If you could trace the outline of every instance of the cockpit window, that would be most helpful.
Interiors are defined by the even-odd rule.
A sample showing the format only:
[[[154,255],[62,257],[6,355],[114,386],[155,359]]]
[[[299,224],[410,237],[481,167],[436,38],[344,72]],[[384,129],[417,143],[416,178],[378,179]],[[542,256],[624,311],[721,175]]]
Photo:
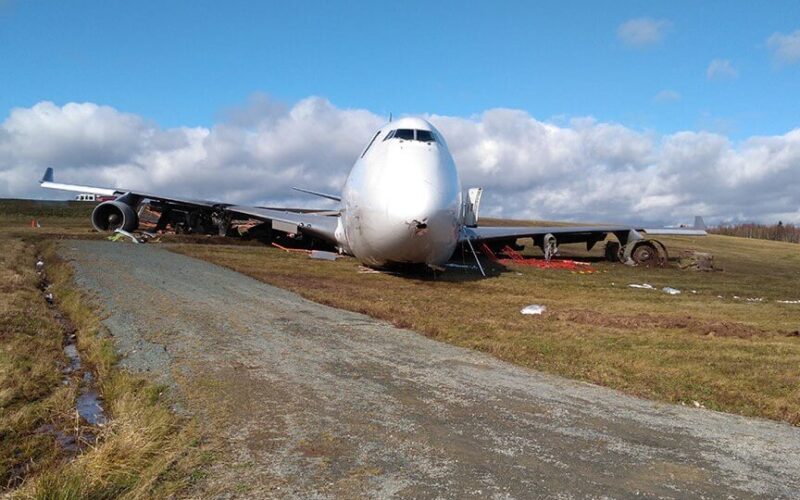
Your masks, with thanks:
[[[403,140],[414,140],[414,130],[410,129],[397,129],[395,132],[394,137]]]
[[[435,142],[435,140],[431,131],[425,130],[417,130],[416,133],[416,140],[424,142]]]
[[[424,130],[402,129],[396,129],[389,132],[383,140],[385,141],[393,138],[397,138],[403,140],[426,142],[428,143],[437,142],[436,136],[432,131]]]

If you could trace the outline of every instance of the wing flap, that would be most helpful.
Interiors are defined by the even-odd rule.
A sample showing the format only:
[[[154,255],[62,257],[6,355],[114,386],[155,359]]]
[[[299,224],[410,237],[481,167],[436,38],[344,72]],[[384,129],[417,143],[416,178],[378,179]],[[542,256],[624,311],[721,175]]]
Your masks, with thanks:
[[[256,207],[240,206],[226,206],[227,211],[259,219],[272,221],[275,229],[288,233],[297,232],[306,233],[336,244],[335,232],[339,221],[339,216],[322,215],[315,213],[303,213]]]

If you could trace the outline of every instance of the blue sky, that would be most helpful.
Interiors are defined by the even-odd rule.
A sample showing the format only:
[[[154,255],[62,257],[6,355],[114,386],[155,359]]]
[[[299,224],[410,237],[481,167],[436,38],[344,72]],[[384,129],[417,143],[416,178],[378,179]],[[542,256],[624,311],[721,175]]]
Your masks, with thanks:
[[[262,92],[288,104],[312,95],[325,97],[341,108],[366,108],[378,114],[425,113],[468,116],[499,107],[522,109],[539,119],[558,121],[583,116],[665,134],[681,130],[711,130],[738,140],[755,135],[781,134],[800,125],[800,64],[781,63],[766,42],[773,33],[789,34],[800,28],[799,1],[609,2],[254,2],[42,1],[0,0],[0,117],[15,107],[29,107],[40,101],[99,103],[154,120],[163,127],[211,125],[230,107],[244,102],[252,93]],[[660,24],[660,40],[639,45],[626,44],[618,34],[623,22],[644,17]],[[735,75],[709,80],[707,72],[713,59],[727,60]]]
[[[549,220],[681,223],[703,214],[709,222],[800,220],[800,1],[737,1],[491,2],[407,1],[399,2],[87,1],[0,0],[0,197],[69,196],[44,191],[36,184],[46,166],[56,167],[60,179],[81,184],[97,184],[246,204],[317,204],[289,189],[296,185],[324,192],[339,191],[355,158],[389,113],[426,115],[446,137],[465,186],[485,186],[483,214]]]

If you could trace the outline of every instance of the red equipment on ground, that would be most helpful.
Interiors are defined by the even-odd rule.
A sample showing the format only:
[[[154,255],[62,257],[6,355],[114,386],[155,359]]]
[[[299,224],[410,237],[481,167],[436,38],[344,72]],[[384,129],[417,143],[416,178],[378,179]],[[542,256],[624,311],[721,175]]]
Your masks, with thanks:
[[[552,259],[549,261],[543,259],[531,258],[527,258],[517,251],[507,245],[500,251],[508,258],[499,258],[484,242],[481,247],[482,252],[490,259],[501,264],[523,265],[545,269],[561,269],[586,273],[593,273],[598,271],[588,263],[565,259]]]

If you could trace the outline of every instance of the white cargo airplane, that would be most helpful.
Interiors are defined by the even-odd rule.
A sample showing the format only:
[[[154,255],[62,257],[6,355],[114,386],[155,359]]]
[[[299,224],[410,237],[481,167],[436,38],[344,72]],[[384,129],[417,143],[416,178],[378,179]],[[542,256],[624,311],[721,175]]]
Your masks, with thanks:
[[[224,231],[232,218],[255,218],[271,224],[272,230],[321,240],[371,266],[377,267],[400,263],[424,264],[439,270],[449,260],[460,243],[466,244],[475,255],[474,243],[484,243],[495,249],[508,245],[515,246],[518,239],[530,238],[549,256],[555,252],[559,243],[585,242],[588,250],[612,233],[620,243],[610,245],[612,258],[627,261],[648,262],[662,253],[663,245],[654,240],[646,239],[641,233],[657,234],[706,235],[701,219],[696,219],[695,227],[683,229],[667,228],[647,229],[643,227],[616,225],[576,227],[489,227],[476,225],[481,189],[471,189],[463,193],[455,163],[440,132],[427,121],[419,118],[402,118],[385,125],[376,132],[354,164],[340,196],[299,189],[303,192],[340,202],[340,208],[332,212],[303,212],[262,207],[244,206],[166,196],[120,188],[107,188],[55,183],[52,168],[47,169],[41,183],[41,187],[116,197],[98,205],[91,215],[92,226],[99,231],[121,229],[133,232],[138,226],[138,208],[146,199],[163,209],[161,226],[166,225],[168,214],[178,213],[193,225],[199,220],[212,221]]]

